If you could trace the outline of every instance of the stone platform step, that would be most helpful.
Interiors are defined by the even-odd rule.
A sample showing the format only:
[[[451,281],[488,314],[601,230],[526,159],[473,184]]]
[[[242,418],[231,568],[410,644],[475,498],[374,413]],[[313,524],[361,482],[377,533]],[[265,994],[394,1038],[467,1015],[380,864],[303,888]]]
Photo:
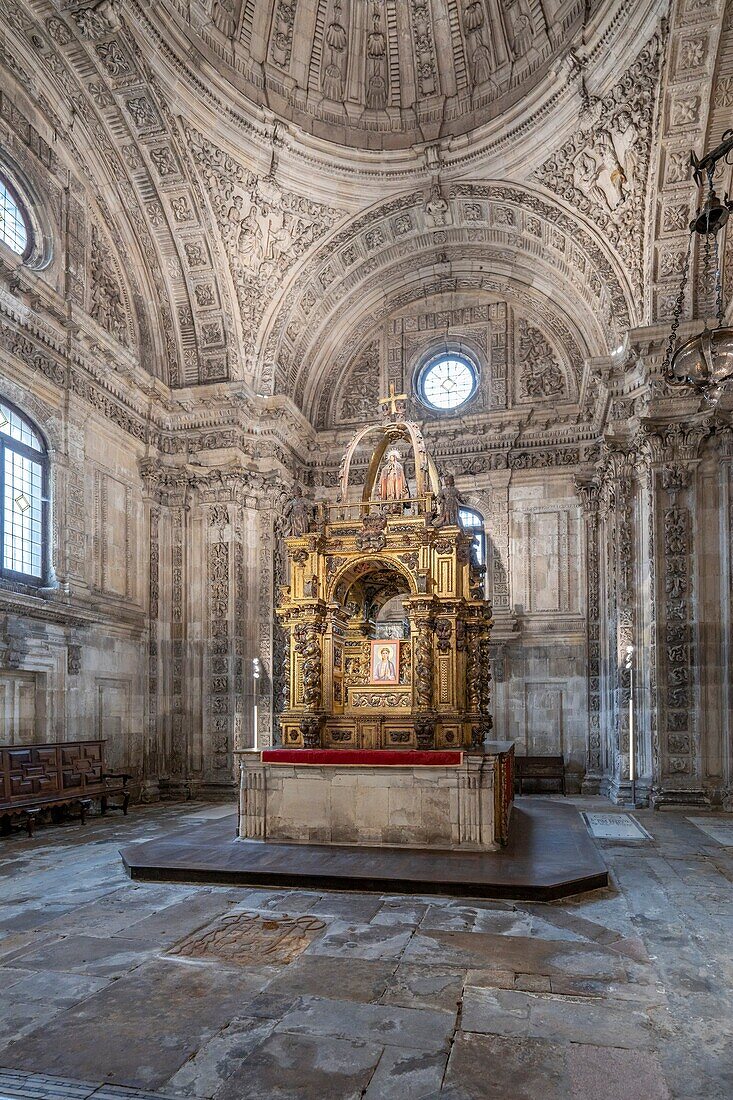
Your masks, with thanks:
[[[515,801],[508,845],[499,852],[463,852],[375,847],[329,846],[236,839],[236,812],[207,826],[193,825],[163,839],[133,845],[120,852],[130,878],[142,881],[192,882],[233,885],[371,891],[382,893],[435,894],[519,900],[548,901],[608,886],[608,874],[599,849],[590,836],[579,813],[573,806],[544,798],[521,797]]]

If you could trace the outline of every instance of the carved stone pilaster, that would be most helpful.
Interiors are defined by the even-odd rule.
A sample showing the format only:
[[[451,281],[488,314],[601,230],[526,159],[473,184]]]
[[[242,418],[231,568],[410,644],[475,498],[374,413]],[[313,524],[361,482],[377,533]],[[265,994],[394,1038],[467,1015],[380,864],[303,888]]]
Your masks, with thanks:
[[[599,513],[599,487],[596,481],[576,479],[576,488],[582,504],[585,527],[586,624],[586,653],[588,730],[586,772],[583,782],[583,794],[599,793],[602,774],[601,745],[601,697],[600,576]]]
[[[150,554],[148,568],[148,691],[147,735],[144,770],[146,776],[159,776],[161,768],[159,749],[159,706],[160,678],[159,674],[160,646],[159,616],[160,610],[160,506],[152,503],[149,507],[148,521]]]
[[[508,471],[494,473],[492,477],[491,486],[491,506],[487,516],[488,543],[487,548],[487,568],[489,572],[489,589],[492,606],[499,616],[510,613],[510,588],[509,567],[510,553],[509,530],[509,487],[510,475]]]
[[[605,580],[605,614],[603,624],[599,623],[599,646],[604,658],[600,692],[606,697],[601,702],[601,724],[605,733],[605,745],[601,745],[601,757],[603,773],[602,788],[612,799],[619,800],[625,796],[629,780],[630,673],[625,666],[628,648],[636,648],[635,623],[636,619],[634,581],[636,535],[633,522],[634,480],[634,453],[626,446],[611,445],[606,447],[602,466],[599,473],[598,516],[601,520],[601,529],[597,537],[603,537],[602,557]]]
[[[186,619],[184,595],[184,528],[186,513],[184,507],[174,507],[171,512],[171,588],[170,667],[170,693],[171,697],[168,763],[166,770],[174,777],[184,777],[187,758],[187,727],[184,694],[184,670]]]
[[[733,431],[729,430],[726,434],[723,446],[723,497],[725,512],[722,558],[724,563],[723,578],[725,598],[725,613],[723,617],[723,660],[726,668],[733,669]],[[723,739],[723,781],[722,800],[723,808],[729,812],[733,810],[733,686],[730,675],[724,679],[722,687]]]
[[[654,534],[660,566],[656,586],[657,609],[656,630],[656,721],[658,732],[659,762],[652,793],[653,804],[708,805],[709,801],[702,779],[698,699],[699,673],[695,643],[699,625],[700,604],[694,578],[696,511],[699,493],[696,474],[701,443],[710,433],[709,421],[703,420],[697,423],[670,426],[664,433],[664,451],[654,470],[653,489],[656,498]]]
[[[206,727],[204,737],[204,753],[211,758],[211,765],[215,774],[225,776],[230,767],[230,755],[233,749],[233,725],[231,681],[232,672],[231,609],[233,558],[233,546],[231,537],[230,504],[216,503],[207,507],[207,584],[208,624],[206,690],[205,705],[207,709]]]

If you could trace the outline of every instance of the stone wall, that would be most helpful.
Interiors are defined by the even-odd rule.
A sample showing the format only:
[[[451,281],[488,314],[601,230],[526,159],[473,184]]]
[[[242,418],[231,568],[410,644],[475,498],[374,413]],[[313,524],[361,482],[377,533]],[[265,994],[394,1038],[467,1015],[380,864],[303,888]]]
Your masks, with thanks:
[[[0,592],[0,720],[3,742],[106,737],[108,741],[107,760],[111,766],[133,765],[141,773],[144,747],[147,540],[138,457],[142,452],[126,434],[115,429],[73,396],[40,383],[14,357],[3,357],[0,378],[0,399],[11,401],[37,425],[48,444],[52,509],[51,534],[53,574],[40,592],[19,584],[4,584]]]

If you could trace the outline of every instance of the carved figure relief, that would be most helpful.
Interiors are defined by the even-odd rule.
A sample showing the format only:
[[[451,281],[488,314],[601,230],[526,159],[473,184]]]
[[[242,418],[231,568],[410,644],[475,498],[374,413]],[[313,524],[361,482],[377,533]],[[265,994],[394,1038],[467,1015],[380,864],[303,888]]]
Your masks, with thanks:
[[[463,10],[463,21],[467,52],[469,59],[472,78],[475,86],[480,85],[488,81],[496,68],[497,64],[492,35],[485,28],[486,17],[482,0],[468,0]]]
[[[566,389],[564,375],[554,351],[540,330],[530,325],[526,319],[520,318],[518,322],[519,341],[518,356],[520,394],[522,398],[539,398],[564,395]]]
[[[433,226],[438,227],[448,224],[450,220],[450,213],[449,206],[443,194],[439,185],[434,184],[425,202],[425,211],[429,221]]]
[[[404,507],[404,502],[410,498],[410,490],[398,450],[391,450],[388,455],[386,462],[381,472],[379,480],[379,499],[390,506],[390,511],[401,512]]]
[[[354,361],[344,385],[344,392],[340,408],[340,419],[345,421],[365,419],[373,413],[374,395],[379,389],[379,375],[380,369],[378,341],[373,341]]]
[[[91,272],[91,304],[90,311],[95,320],[112,336],[126,346],[130,346],[129,334],[119,279],[114,270],[108,249],[104,244],[99,230],[94,225],[92,229],[90,266]]]
[[[361,530],[356,537],[356,545],[360,550],[381,551],[386,545],[386,538],[385,531],[387,519],[383,513],[372,513],[364,517]]]
[[[257,177],[194,130],[187,130],[187,136],[194,158],[210,196],[235,283],[238,302],[244,326],[245,350],[251,350],[259,322],[266,307],[294,262],[332,227],[338,212],[291,192],[282,190],[271,176]]]
[[[644,191],[649,163],[653,119],[663,47],[661,35],[655,35],[609,94],[592,106],[591,126],[582,129],[555,154],[547,160],[536,174],[540,181],[592,217],[607,234],[632,272],[636,288],[640,288],[643,257]]]
[[[294,537],[302,537],[309,532],[313,518],[313,504],[303,497],[303,488],[297,484],[294,489],[294,496],[285,505],[283,511],[284,526],[288,534]]]
[[[440,618],[436,621],[435,628],[436,641],[438,651],[442,653],[450,651],[453,629],[451,620],[446,618]]]
[[[447,525],[456,526],[461,526],[460,515],[460,507],[466,503],[465,499],[455,486],[455,477],[451,474],[447,474],[444,479],[443,485],[437,498],[438,514],[433,521],[433,526],[439,528]]]

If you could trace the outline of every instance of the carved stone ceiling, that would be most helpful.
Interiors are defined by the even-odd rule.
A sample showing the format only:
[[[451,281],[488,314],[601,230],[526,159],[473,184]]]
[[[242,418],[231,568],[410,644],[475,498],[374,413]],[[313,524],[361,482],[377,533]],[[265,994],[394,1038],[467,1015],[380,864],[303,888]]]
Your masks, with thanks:
[[[502,113],[540,81],[553,61],[572,40],[582,23],[585,4],[578,0],[361,0],[165,0],[157,5],[159,22],[167,15],[177,34],[186,38],[191,52],[230,81],[233,92],[327,141],[363,149],[396,149],[450,135],[463,135]]]
[[[533,309],[570,355],[606,355],[626,330],[663,315],[676,269],[690,198],[683,162],[691,145],[703,148],[710,89],[715,89],[714,133],[723,127],[732,67],[717,50],[725,0],[675,0],[671,36],[666,35],[655,0],[169,0],[151,4],[136,0],[0,0],[3,106],[5,150],[48,199],[49,234],[53,235],[54,189],[34,170],[25,119],[31,115],[68,173],[81,228],[71,297],[128,357],[170,386],[243,381],[262,394],[286,394],[316,423],[326,423],[329,393],[388,317],[423,295],[484,293],[525,315]]]

